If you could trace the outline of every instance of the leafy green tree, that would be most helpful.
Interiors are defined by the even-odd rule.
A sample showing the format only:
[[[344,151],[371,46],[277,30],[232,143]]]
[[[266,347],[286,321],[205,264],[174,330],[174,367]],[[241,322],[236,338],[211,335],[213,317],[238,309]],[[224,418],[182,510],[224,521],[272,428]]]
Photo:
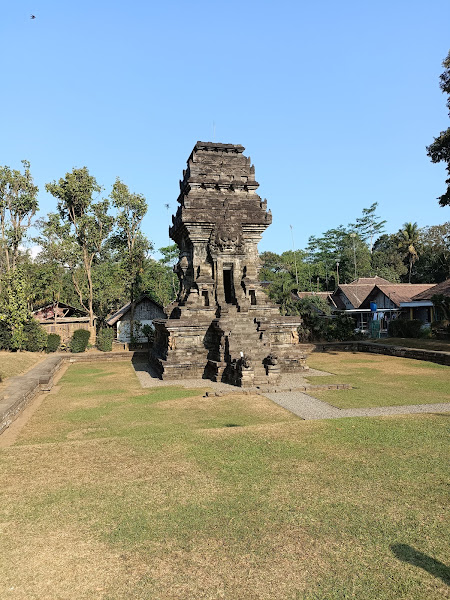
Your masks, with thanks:
[[[378,205],[377,201],[368,208],[363,208],[362,213],[362,217],[356,218],[356,223],[351,225],[362,240],[366,242],[369,241],[369,246],[371,255],[373,251],[373,246],[375,238],[381,234],[387,221],[376,215],[376,212]]]
[[[403,259],[404,255],[399,249],[399,238],[397,234],[384,234],[375,241],[371,258],[372,273],[388,280],[392,282],[400,282],[408,271]]]
[[[116,253],[104,251],[101,255],[95,262],[93,266],[93,274],[92,278],[94,283],[93,298],[94,311],[98,318],[98,324],[104,324],[108,316],[130,301],[129,274],[125,267],[124,261],[119,258]],[[135,294],[139,294],[139,290],[136,290]]]
[[[37,199],[38,187],[34,185],[30,170],[30,162],[23,160],[24,173],[5,166],[0,167],[0,246],[4,259],[5,270],[9,271],[16,267],[19,253],[19,247],[25,239],[26,233],[38,208],[38,203]]]
[[[411,283],[412,268],[414,264],[420,258],[417,249],[419,238],[419,229],[417,223],[413,223],[409,222],[404,224],[402,229],[398,231],[399,240],[398,247],[403,252],[409,266],[409,275],[408,282]]]
[[[310,292],[312,285],[312,280],[314,276],[320,278],[325,291],[336,287],[338,278],[337,265],[339,261],[339,253],[334,243],[332,236],[328,236],[328,231],[323,237],[310,236],[307,248],[309,260],[308,261],[308,273],[310,280]],[[311,267],[314,272],[311,274]]]
[[[357,233],[340,225],[338,228],[330,230],[324,233],[321,239],[322,249],[328,248],[328,264],[333,265],[337,269],[337,263],[339,263],[339,282],[341,283],[353,281],[355,278],[369,276],[371,273],[370,251],[365,243]],[[336,271],[336,285],[338,284]]]
[[[279,274],[271,283],[268,289],[269,297],[279,306],[281,314],[286,315],[293,315],[298,314],[296,303],[297,301],[293,294],[296,284],[295,280],[290,273],[285,272]]]
[[[177,244],[173,244],[165,247],[159,248],[159,252],[162,254],[162,258],[160,260],[161,263],[170,269],[170,278],[172,286],[174,298],[177,294],[178,290],[178,279],[174,273],[173,268],[178,259],[179,251]]]
[[[78,268],[79,260],[79,254],[78,247],[70,233],[70,223],[63,224],[58,214],[49,213],[46,218],[42,218],[37,221],[39,233],[33,240],[41,249],[30,270],[34,273],[34,288],[32,294],[32,303],[34,307],[52,302],[54,309],[60,301],[67,271],[71,272],[70,265],[74,269]],[[55,324],[57,321],[57,314],[55,310]]]
[[[370,275],[371,270],[369,249],[358,233],[341,225],[339,227],[328,230],[320,237],[312,236],[309,240],[308,248],[311,253],[312,259],[312,264],[322,263],[328,278],[333,279],[335,288],[340,283],[349,282],[355,279],[355,275],[359,277]]]
[[[308,245],[307,249],[311,257],[312,264],[322,263],[324,267],[326,275],[326,286],[328,289],[328,279],[333,280],[333,287],[338,287],[340,280],[340,266],[342,271],[342,252],[344,245],[344,240],[348,233],[344,226],[340,225],[338,227],[326,231],[319,237],[311,236],[308,241]]]
[[[450,126],[444,131],[442,131],[438,137],[434,138],[434,142],[427,147],[427,153],[433,163],[445,162],[446,166],[446,169],[449,176],[446,180],[447,188],[446,192],[438,198],[441,206],[450,205]],[[449,110],[449,117],[450,115],[450,50],[447,56],[442,63],[445,70],[440,76],[440,85],[442,92],[448,95],[448,98],[446,103]]]
[[[421,228],[419,230],[420,261],[415,265],[415,281],[426,283],[439,283],[450,278],[450,220],[448,222],[438,225]]]
[[[131,193],[127,185],[125,185],[118,177],[115,182],[110,196],[113,205],[117,211],[116,225],[117,229],[113,239],[113,246],[122,253],[126,277],[126,284],[131,304],[131,321],[132,325],[131,338],[135,337],[133,332],[135,301],[137,297],[140,277],[143,270],[143,265],[148,252],[153,246],[141,231],[141,223],[147,211],[147,203],[145,198],[142,194]]]
[[[260,280],[270,282],[267,292],[269,296],[275,303],[279,304],[282,314],[296,314],[295,301],[292,296],[292,291],[296,289],[309,289],[311,279],[309,266],[305,260],[307,253],[303,251],[298,250],[294,251],[287,251],[280,255],[270,252],[265,252],[260,255],[261,267],[259,274]]]
[[[89,313],[91,327],[94,322],[93,300],[94,294],[94,284],[92,278],[92,271],[94,259],[99,255],[112,230],[114,219],[108,214],[109,200],[94,201],[93,194],[100,194],[101,188],[94,177],[90,175],[87,167],[79,169],[74,169],[58,181],[46,184],[46,188],[58,201],[58,207],[59,215],[63,225],[70,224],[70,241],[73,246],[77,245],[79,261],[87,281],[88,294],[86,303],[81,293],[82,288],[80,284],[76,283],[81,303]]]
[[[435,294],[430,298],[433,304],[437,310],[438,316],[442,318],[442,320],[450,320],[450,298],[442,294]]]
[[[324,339],[326,336],[326,331],[328,326],[329,320],[325,317],[331,315],[331,310],[326,300],[318,296],[310,296],[297,300],[296,307],[298,313],[302,318],[302,323],[298,329],[301,342]]]
[[[22,268],[18,267],[5,274],[5,284],[0,303],[0,322],[10,333],[10,349],[15,350],[20,350],[24,348],[26,343],[26,334],[24,329],[31,316],[28,308],[26,295],[25,291],[26,287]]]
[[[261,264],[261,269],[265,273],[276,273],[283,270],[284,268],[282,261],[281,256],[273,252],[269,251],[265,251],[259,255],[259,259]],[[260,279],[265,280],[264,277]]]
[[[149,294],[154,300],[164,306],[166,306],[174,300],[175,296],[172,283],[172,278],[173,272],[171,268],[152,258],[147,258],[145,262],[140,284],[142,292]]]

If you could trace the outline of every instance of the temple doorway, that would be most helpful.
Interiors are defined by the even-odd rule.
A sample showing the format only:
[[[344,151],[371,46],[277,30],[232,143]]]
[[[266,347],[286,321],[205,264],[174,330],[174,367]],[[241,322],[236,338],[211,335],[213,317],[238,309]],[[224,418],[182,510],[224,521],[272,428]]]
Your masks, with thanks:
[[[223,273],[223,282],[224,286],[225,302],[229,304],[233,303],[235,298],[233,282],[233,274],[232,267],[224,268]]]

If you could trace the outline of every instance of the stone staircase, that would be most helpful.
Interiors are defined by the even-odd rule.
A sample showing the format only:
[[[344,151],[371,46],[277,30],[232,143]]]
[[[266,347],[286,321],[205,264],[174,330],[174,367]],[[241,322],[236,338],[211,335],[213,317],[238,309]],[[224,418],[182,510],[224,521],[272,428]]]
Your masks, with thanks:
[[[268,378],[264,361],[271,352],[270,343],[264,338],[264,331],[260,329],[259,324],[251,313],[247,312],[239,312],[234,305],[228,305],[228,311],[220,317],[218,324],[219,328],[224,332],[224,339],[225,343],[224,354],[225,361],[229,364],[237,363],[241,358],[241,352],[250,362],[247,373],[250,377],[253,386],[263,386],[268,384]]]

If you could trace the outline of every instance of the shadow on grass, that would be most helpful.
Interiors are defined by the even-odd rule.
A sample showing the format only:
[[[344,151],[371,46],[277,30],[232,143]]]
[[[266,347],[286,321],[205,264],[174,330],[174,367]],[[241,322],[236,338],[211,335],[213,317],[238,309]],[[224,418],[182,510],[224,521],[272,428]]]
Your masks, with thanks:
[[[450,586],[450,568],[443,563],[421,552],[406,544],[394,544],[389,547],[395,556],[402,561],[423,569],[435,577],[440,578],[445,584]]]

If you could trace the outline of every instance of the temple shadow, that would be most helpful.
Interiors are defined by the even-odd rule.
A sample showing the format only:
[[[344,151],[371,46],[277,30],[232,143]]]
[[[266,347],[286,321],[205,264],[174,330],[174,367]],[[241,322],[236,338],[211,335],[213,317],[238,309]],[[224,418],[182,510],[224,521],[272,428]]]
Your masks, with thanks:
[[[162,378],[155,368],[150,364],[147,356],[144,357],[140,356],[133,356],[131,362],[134,369],[136,373],[139,372],[144,372],[149,374],[152,379],[162,379]]]
[[[389,547],[393,553],[398,559],[415,566],[423,569],[435,577],[440,578],[445,584],[450,586],[450,568],[443,563],[421,552],[406,544],[393,544]]]

